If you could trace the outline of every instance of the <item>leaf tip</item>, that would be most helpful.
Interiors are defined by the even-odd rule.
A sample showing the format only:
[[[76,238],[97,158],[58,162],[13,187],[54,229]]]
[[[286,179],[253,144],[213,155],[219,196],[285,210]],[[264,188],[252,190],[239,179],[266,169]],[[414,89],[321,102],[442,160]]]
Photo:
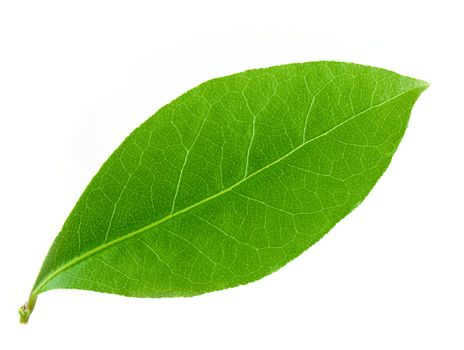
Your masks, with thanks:
[[[431,84],[427,81],[418,79],[416,79],[416,86],[419,88],[421,88],[422,92],[429,88]]]
[[[430,87],[431,83],[430,83],[426,81],[422,80],[420,81],[422,84],[423,90],[425,90]]]

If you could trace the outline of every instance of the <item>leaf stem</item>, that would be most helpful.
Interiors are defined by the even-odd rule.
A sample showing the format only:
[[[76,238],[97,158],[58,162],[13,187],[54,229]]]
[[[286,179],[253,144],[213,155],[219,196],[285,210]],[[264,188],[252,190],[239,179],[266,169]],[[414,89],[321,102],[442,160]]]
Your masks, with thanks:
[[[36,302],[37,297],[35,294],[31,294],[28,301],[24,303],[25,304],[21,306],[18,311],[20,316],[20,324],[27,324],[29,319],[30,315],[34,309]]]

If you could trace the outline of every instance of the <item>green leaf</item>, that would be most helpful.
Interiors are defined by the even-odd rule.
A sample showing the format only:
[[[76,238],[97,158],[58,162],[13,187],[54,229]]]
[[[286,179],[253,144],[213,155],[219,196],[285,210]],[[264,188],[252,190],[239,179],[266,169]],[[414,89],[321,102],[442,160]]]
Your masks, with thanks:
[[[275,271],[299,255],[318,240],[362,201],[385,170],[404,133],[413,104],[429,84],[385,70],[361,65],[333,62],[313,62],[253,70],[209,81],[191,90],[161,109],[133,132],[108,159],[83,193],[48,253],[32,290],[30,300],[20,310],[22,321],[26,322],[39,294],[52,289],[69,288],[98,291],[136,297],[167,297],[190,296],[240,285],[259,279]]]

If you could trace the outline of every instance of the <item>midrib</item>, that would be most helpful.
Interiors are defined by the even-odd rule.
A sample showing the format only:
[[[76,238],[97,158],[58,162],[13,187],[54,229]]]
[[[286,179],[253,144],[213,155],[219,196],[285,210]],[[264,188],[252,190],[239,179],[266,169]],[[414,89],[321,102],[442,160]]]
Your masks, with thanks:
[[[419,86],[405,91],[378,104],[370,107],[352,116],[334,127],[319,135],[302,143],[291,151],[260,169],[255,171],[229,187],[219,192],[176,212],[166,216],[157,221],[143,227],[88,251],[64,264],[48,275],[32,290],[31,295],[38,295],[41,288],[45,286],[48,282],[62,272],[70,268],[89,257],[107,249],[112,246],[131,238],[141,233],[157,226],[216,198],[231,191],[250,179],[287,158],[305,146],[325,136],[363,114],[368,112],[373,109],[380,107],[387,103],[412,91],[423,88]]]

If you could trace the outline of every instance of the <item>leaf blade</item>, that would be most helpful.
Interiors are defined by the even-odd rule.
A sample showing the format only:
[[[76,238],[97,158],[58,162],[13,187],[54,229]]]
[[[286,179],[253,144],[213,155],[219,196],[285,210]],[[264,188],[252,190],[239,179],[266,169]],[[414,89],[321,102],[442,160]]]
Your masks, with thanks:
[[[302,253],[362,201],[388,165],[404,132],[412,105],[428,84],[376,68],[335,62],[317,62],[250,71],[204,83],[163,108],[130,135],[102,167],[80,199],[53,245],[33,289],[33,295],[55,288],[79,288],[135,296],[190,296],[247,283],[267,275]]]

